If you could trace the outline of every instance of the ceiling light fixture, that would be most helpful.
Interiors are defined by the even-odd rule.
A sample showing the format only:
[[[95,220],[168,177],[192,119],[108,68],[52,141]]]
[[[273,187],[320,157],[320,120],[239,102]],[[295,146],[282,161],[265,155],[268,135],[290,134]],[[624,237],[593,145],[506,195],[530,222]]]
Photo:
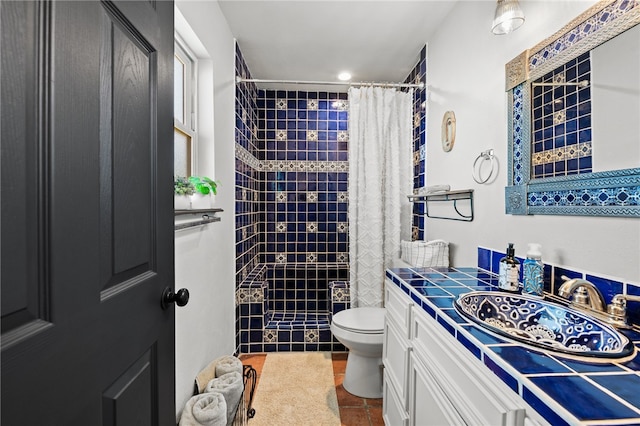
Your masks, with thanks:
[[[507,34],[517,29],[524,23],[525,19],[524,14],[517,0],[497,0],[497,5],[493,22],[492,29],[493,34],[500,35]]]
[[[350,73],[345,71],[346,72],[342,72],[338,75],[338,79],[342,81],[346,81],[350,80],[352,76],[351,75]]]

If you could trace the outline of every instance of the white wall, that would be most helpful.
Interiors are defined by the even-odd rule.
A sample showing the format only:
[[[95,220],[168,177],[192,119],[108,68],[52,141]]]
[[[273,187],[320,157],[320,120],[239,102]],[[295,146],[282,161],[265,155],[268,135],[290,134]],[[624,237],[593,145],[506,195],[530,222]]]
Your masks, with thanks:
[[[590,7],[596,1],[520,1],[526,17],[526,23],[513,33],[505,36],[496,36],[489,32],[496,1],[460,1],[428,42],[428,83],[430,87],[427,128],[427,185],[448,183],[455,189],[475,189],[475,218],[473,222],[461,222],[433,219],[426,220],[427,239],[444,238],[452,243],[452,264],[457,265],[475,265],[478,245],[503,251],[509,242],[515,243],[517,256],[525,256],[528,242],[540,242],[543,247],[543,259],[549,262],[640,283],[640,220],[632,218],[613,218],[566,216],[514,216],[505,214],[504,188],[507,183],[506,171],[507,147],[506,97],[504,88],[505,64],[526,49],[549,37],[572,19]],[[471,176],[472,164],[480,152],[493,147],[500,163],[499,177],[490,185],[476,185]],[[457,121],[456,144],[451,152],[445,154],[440,146],[440,132],[442,116],[446,110],[454,110]]]
[[[234,39],[216,2],[186,1],[177,0],[176,5],[199,39],[205,51],[195,51],[199,55],[207,55],[211,58],[200,61],[201,76],[199,106],[201,115],[197,117],[202,129],[198,150],[197,174],[209,176],[219,182],[216,206],[225,210],[220,214],[222,221],[204,226],[176,232],[175,256],[176,288],[187,287],[191,296],[188,306],[176,309],[176,416],[178,420],[185,402],[191,397],[195,375],[212,360],[220,356],[232,354],[235,349],[235,304],[234,300],[235,278],[235,203],[235,176],[234,111],[235,99],[234,78],[235,74],[234,55]]]

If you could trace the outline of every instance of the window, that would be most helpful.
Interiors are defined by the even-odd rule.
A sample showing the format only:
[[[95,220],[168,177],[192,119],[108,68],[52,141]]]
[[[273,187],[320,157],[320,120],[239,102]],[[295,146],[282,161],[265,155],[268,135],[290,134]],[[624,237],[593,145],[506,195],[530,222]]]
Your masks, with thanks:
[[[180,40],[176,39],[174,58],[174,176],[189,176],[193,174],[192,165],[194,161],[196,140],[197,140],[196,121],[196,70],[197,64],[195,57]]]

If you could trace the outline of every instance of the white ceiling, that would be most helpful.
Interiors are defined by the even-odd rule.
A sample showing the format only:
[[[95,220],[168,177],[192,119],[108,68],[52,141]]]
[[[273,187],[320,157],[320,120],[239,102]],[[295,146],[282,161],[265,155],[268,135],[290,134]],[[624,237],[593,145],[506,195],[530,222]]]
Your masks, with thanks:
[[[352,81],[402,82],[418,61],[420,51],[431,35],[458,0],[367,1],[361,0],[326,0],[322,1],[302,0],[277,1],[273,0],[219,0],[219,4],[238,43],[253,78],[260,79],[330,81],[337,81],[337,73],[346,70],[353,74]],[[260,84],[262,88],[286,88],[300,90],[313,90],[306,86]]]

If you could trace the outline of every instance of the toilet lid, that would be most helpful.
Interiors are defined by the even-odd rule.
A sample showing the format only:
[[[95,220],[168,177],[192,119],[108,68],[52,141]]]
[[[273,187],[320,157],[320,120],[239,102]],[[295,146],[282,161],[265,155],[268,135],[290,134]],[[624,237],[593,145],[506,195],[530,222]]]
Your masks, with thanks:
[[[346,330],[361,333],[370,334],[383,333],[384,327],[385,308],[367,307],[361,307],[343,310],[334,315],[332,321],[334,325]]]

